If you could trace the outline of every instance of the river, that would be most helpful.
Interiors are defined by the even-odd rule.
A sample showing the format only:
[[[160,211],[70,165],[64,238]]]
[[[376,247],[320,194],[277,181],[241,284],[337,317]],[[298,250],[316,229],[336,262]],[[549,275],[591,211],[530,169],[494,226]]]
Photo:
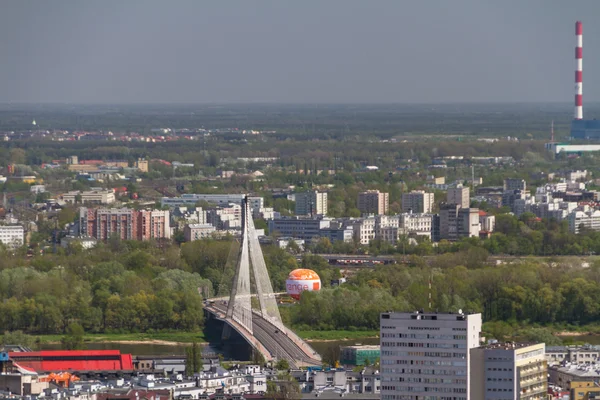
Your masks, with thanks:
[[[159,356],[172,355],[185,355],[185,351],[186,345],[166,345],[147,343],[149,344],[142,344],[138,343],[134,344],[118,343],[106,342],[108,343],[86,343],[86,349],[91,350],[120,350],[121,352],[136,355],[155,355]],[[364,338],[362,339],[326,341],[315,341],[309,342],[314,349],[325,358],[338,354],[340,346],[357,345],[357,344],[368,345],[379,345],[379,338]],[[42,344],[41,350],[56,350],[61,349],[61,344]],[[207,352],[217,352],[213,349],[206,347]]]

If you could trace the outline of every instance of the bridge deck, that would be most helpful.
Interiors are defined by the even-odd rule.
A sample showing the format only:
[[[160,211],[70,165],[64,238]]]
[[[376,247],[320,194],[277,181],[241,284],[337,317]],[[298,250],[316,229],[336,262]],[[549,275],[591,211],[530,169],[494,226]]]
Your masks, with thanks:
[[[218,318],[231,326],[242,335],[246,341],[256,349],[262,353],[266,360],[281,359],[286,359],[292,368],[307,366],[321,365],[321,357],[310,346],[300,339],[297,335],[287,328],[285,332],[281,331],[270,322],[263,318],[258,313],[254,313],[252,322],[253,334],[252,334],[235,322],[225,318],[227,305],[215,303],[213,304],[207,304],[203,307]]]

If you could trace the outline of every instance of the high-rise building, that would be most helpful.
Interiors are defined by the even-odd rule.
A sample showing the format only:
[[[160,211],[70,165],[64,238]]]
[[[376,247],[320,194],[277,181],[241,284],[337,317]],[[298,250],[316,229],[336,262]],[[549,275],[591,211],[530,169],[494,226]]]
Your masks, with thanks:
[[[440,239],[444,239],[452,241],[467,237],[478,237],[480,232],[479,209],[475,208],[462,208],[457,204],[442,204],[440,208]]]
[[[309,191],[308,192],[295,193],[295,211],[296,215],[309,215],[313,216],[320,215],[327,215],[327,192]]]
[[[471,360],[471,372],[470,376],[471,398],[481,400],[492,400],[515,399],[539,400],[546,399],[548,387],[548,370],[545,358],[545,344],[517,343],[495,343],[470,350]]]
[[[410,212],[417,213],[431,213],[434,205],[434,194],[430,193],[420,190],[415,190],[408,193],[404,193],[402,196],[402,212],[406,213]]]
[[[381,215],[386,214],[389,210],[389,193],[380,192],[379,190],[367,190],[369,191],[362,192],[358,194],[357,207],[360,212],[364,214],[370,214]]]
[[[456,204],[463,208],[468,208],[470,205],[470,197],[469,188],[461,185],[454,188],[448,188],[447,193],[447,204]]]
[[[471,349],[479,345],[482,322],[481,314],[431,313],[416,312],[412,313],[387,312],[381,314],[380,324],[381,350],[381,400],[441,400],[445,399],[460,400],[482,400],[471,395],[470,390]]]

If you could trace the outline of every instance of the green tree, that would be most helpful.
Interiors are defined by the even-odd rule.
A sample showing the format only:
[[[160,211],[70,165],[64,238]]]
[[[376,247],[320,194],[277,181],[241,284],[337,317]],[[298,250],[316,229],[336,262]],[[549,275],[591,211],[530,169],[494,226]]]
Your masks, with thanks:
[[[84,339],[83,341],[84,333],[84,329],[79,323],[74,322],[68,325],[66,330],[66,334],[61,340],[62,348],[66,350],[79,350],[84,348]]]

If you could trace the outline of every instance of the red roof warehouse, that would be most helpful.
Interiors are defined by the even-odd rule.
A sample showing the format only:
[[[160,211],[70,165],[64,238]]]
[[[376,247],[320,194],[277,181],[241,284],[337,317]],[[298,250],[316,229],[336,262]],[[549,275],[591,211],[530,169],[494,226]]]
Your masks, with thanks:
[[[119,350],[102,350],[78,351],[74,350],[72,351],[50,351],[28,352],[9,352],[9,358],[21,366],[40,372],[65,371],[114,371],[133,370],[132,354],[121,354]]]

